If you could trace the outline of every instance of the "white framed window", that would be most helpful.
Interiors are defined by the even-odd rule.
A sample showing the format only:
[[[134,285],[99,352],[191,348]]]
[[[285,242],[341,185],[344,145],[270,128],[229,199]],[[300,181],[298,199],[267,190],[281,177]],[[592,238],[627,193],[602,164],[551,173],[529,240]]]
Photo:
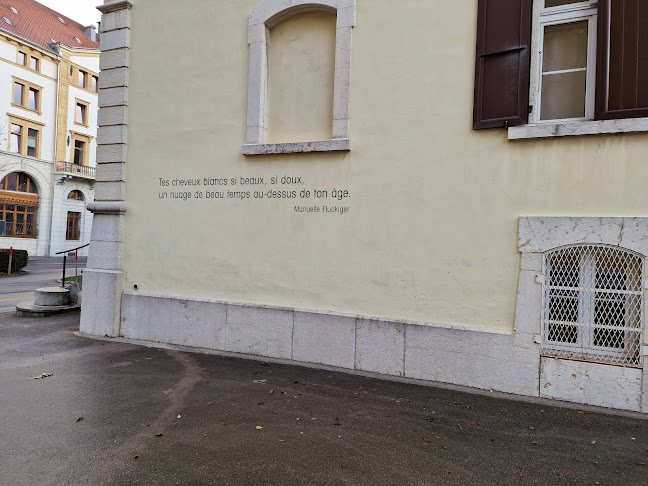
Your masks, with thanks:
[[[588,1],[543,0],[538,33],[538,72],[536,102],[538,108],[535,112],[536,122],[589,120],[594,118],[596,81],[597,11],[597,1]]]
[[[543,294],[542,349],[544,355],[565,358],[628,366],[642,366],[643,280],[644,258],[638,254],[612,246],[582,244],[557,249],[545,253],[543,265]]]

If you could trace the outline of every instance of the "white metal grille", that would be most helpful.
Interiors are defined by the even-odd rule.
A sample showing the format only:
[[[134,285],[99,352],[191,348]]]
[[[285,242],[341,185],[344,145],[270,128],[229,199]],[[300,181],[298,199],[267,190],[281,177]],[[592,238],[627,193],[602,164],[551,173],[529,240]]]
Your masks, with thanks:
[[[643,284],[643,258],[633,253],[618,248],[600,245],[579,245],[547,252],[544,257],[543,322],[542,350],[544,355],[629,366],[640,366],[642,362]]]

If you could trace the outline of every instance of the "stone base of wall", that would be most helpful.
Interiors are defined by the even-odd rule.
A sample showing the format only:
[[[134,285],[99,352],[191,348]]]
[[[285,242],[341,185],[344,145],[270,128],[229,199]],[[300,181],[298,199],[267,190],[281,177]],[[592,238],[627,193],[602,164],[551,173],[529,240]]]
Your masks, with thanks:
[[[526,396],[553,399],[615,409],[648,413],[648,390],[644,391],[644,383],[648,383],[648,370],[542,357],[536,334],[515,331],[511,333],[402,321],[392,321],[364,316],[340,315],[304,310],[261,306],[196,299],[124,293],[122,297],[120,333],[111,335],[138,341],[160,343],[278,359],[313,365],[322,365],[424,381],[449,384]],[[110,335],[108,328],[91,322],[91,316],[87,314],[82,319],[81,333],[95,335]]]
[[[386,321],[363,316],[337,315],[293,309],[276,308],[194,299],[173,298],[129,293],[123,293],[122,301],[121,336],[130,339],[171,344],[283,359],[409,378],[440,382],[530,396],[539,396],[539,349],[532,334],[495,332],[447,326],[436,326],[417,323]]]

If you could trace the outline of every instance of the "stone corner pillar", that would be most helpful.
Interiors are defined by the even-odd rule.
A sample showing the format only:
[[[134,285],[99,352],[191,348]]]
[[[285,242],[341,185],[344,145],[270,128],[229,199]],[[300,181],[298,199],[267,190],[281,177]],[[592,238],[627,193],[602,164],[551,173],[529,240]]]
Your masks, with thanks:
[[[83,274],[83,295],[80,332],[91,335],[115,337],[120,335],[121,313],[121,301],[124,285],[123,255],[124,251],[125,179],[127,156],[128,94],[131,9],[132,3],[127,0],[105,0],[104,5],[97,8],[102,12],[100,39],[101,47],[99,89],[99,103],[95,200],[86,208],[94,214],[87,266]]]

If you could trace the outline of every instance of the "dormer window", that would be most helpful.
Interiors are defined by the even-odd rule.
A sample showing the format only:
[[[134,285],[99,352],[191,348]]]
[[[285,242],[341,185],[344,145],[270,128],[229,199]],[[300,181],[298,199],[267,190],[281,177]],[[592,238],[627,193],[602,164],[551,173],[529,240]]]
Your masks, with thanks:
[[[4,17],[3,18],[3,19],[5,22],[6,23],[9,25],[13,25],[11,21],[8,18]]]
[[[65,24],[66,23],[64,19],[62,17],[58,17],[58,20],[63,24]]]
[[[12,12],[17,15],[20,13],[13,7],[9,7]]]

